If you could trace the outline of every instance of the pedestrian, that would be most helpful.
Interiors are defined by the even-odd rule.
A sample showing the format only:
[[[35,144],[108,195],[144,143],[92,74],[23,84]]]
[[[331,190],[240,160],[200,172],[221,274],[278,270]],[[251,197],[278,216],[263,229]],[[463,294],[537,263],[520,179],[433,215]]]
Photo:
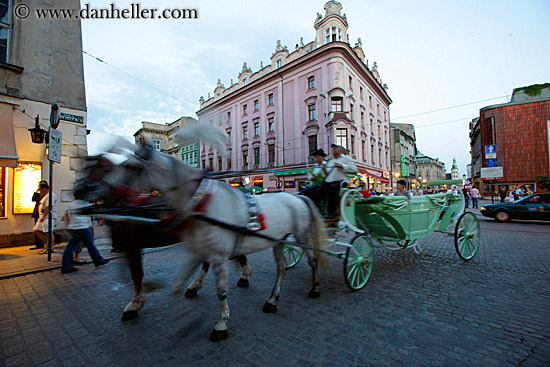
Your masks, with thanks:
[[[103,258],[95,246],[91,222],[91,217],[80,214],[79,209],[83,208],[89,205],[88,201],[83,200],[84,194],[81,190],[76,190],[74,194],[74,199],[69,205],[64,216],[67,228],[71,236],[63,254],[62,260],[61,273],[66,274],[78,271],[78,268],[75,268],[73,262],[73,254],[79,242],[82,242],[87,249],[96,267],[107,264],[110,260]]]
[[[509,202],[514,202],[515,200],[515,190],[511,190],[509,193]]]
[[[472,208],[478,209],[479,191],[474,185],[470,191],[470,196],[472,199]]]
[[[506,189],[503,187],[502,186],[499,193],[500,197],[500,202],[503,203],[505,202],[505,199],[507,195],[506,193]]]
[[[325,179],[327,172],[326,168],[327,162],[325,158],[327,155],[322,148],[321,148],[312,153],[314,157],[316,163],[310,169],[308,173],[308,180],[310,180],[313,185],[320,183]]]
[[[465,186],[462,190],[465,202],[465,209],[469,208],[469,202],[471,198],[467,188]]]
[[[47,184],[47,183],[48,182],[43,180],[38,183],[38,186],[37,191],[34,192],[31,200],[36,203],[35,204],[31,217],[32,219],[33,217],[35,225],[38,220],[40,216],[39,214],[39,210],[40,202],[44,195],[41,192],[39,186],[44,183]],[[35,242],[35,246],[30,248],[30,250],[42,249],[44,248],[44,244],[40,241],[36,235],[34,235]]]
[[[52,236],[51,240],[53,248],[53,229],[55,226],[57,215],[57,196],[52,192],[50,193],[49,183],[43,182],[39,184],[39,190],[42,197],[40,200],[38,209],[39,217],[33,228],[33,233],[40,242],[43,249],[47,241],[46,235],[49,231],[49,225],[48,216],[50,211],[49,202],[49,196],[52,195],[51,221],[52,227]],[[46,254],[48,250],[47,248],[42,251],[38,254]]]
[[[401,179],[397,181],[397,192],[393,195],[396,196],[404,196],[409,199],[410,199],[410,194],[409,192],[405,190],[406,186],[406,181],[402,179]]]
[[[533,191],[530,188],[530,186],[527,186],[525,187],[526,189],[525,195],[533,195]]]

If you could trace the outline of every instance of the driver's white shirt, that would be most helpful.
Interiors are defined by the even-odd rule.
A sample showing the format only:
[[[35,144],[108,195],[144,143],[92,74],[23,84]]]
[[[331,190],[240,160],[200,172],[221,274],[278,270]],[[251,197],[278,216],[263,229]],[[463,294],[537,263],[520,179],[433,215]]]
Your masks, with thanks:
[[[358,170],[355,163],[351,157],[342,154],[337,158],[331,158],[328,162],[326,167],[328,174],[325,180],[327,182],[333,182],[345,180],[348,174],[358,173]],[[334,166],[337,162],[342,165],[342,169],[338,168]]]

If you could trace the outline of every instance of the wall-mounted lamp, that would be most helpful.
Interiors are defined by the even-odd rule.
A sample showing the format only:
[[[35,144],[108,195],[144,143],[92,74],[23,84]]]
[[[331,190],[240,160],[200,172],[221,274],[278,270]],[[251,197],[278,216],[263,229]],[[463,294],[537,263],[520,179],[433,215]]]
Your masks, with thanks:
[[[32,142],[37,144],[41,144],[44,142],[44,138],[46,131],[40,128],[39,119],[39,115],[37,115],[35,119],[35,127],[27,130],[31,133],[31,138]]]
[[[349,98],[353,97],[354,94],[352,93],[347,96],[347,98]]]
[[[326,98],[326,95],[324,93],[320,93],[319,95],[324,98]]]

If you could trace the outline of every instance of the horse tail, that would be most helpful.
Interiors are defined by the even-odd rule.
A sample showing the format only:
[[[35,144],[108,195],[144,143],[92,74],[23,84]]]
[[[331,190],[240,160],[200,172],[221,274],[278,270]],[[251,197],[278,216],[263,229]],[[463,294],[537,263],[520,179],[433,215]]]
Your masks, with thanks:
[[[329,269],[329,260],[328,256],[326,252],[324,252],[325,248],[325,244],[328,238],[327,234],[324,220],[319,210],[313,201],[308,197],[301,195],[296,195],[300,198],[306,203],[310,212],[311,221],[310,222],[310,228],[312,236],[313,244],[313,248],[324,251],[316,251],[316,256],[318,260],[320,266],[325,270]]]

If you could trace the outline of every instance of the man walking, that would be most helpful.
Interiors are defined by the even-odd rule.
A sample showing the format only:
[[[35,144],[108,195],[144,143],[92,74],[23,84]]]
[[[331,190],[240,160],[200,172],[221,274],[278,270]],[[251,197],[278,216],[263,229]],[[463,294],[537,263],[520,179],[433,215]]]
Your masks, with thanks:
[[[57,197],[54,192],[50,193],[50,189],[48,183],[43,182],[39,184],[39,190],[42,197],[39,203],[39,218],[35,224],[33,228],[33,232],[36,238],[39,240],[43,247],[48,242],[46,235],[49,231],[48,215],[50,210],[49,203],[49,195],[52,195],[51,221],[52,225],[52,248],[53,246],[53,229],[55,226],[57,215]],[[46,254],[48,249],[47,248],[39,254]]]
[[[474,185],[470,191],[470,196],[472,199],[472,208],[478,209],[479,191]]]

